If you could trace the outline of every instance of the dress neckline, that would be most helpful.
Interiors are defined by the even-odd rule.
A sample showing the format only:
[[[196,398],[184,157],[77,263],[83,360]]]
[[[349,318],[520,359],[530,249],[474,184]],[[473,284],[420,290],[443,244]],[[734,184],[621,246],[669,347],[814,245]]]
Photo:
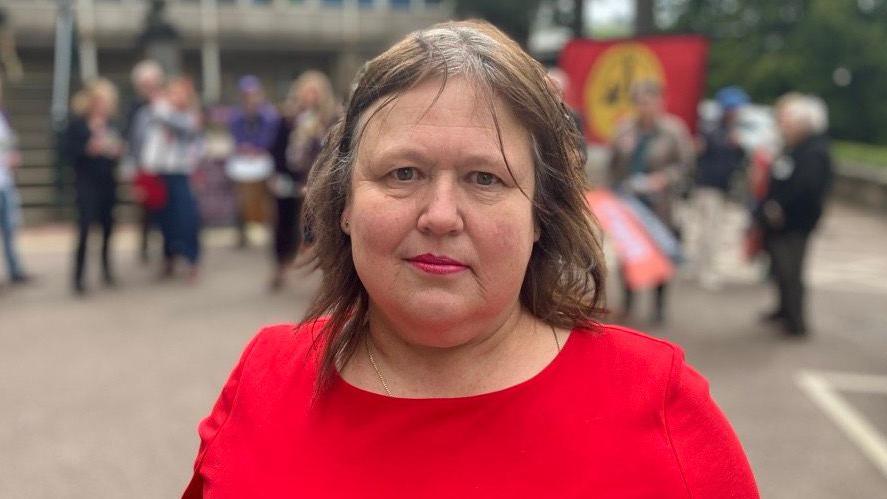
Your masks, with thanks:
[[[555,357],[538,372],[529,378],[513,385],[496,390],[472,395],[453,397],[439,397],[417,398],[390,396],[360,388],[350,383],[344,379],[339,371],[335,371],[334,390],[337,386],[349,394],[369,399],[390,403],[403,403],[424,404],[473,402],[502,397],[517,391],[526,389],[542,382],[553,374],[571,353],[575,342],[574,338],[580,328],[576,327],[571,330],[568,337]]]

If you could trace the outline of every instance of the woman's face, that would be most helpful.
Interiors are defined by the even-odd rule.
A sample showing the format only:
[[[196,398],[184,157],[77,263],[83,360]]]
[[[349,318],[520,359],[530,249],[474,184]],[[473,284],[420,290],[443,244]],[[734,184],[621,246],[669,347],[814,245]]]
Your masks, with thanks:
[[[91,114],[96,117],[107,118],[111,116],[114,112],[116,107],[116,96],[109,91],[100,90],[102,91],[96,91],[93,96]]]
[[[178,83],[171,84],[168,89],[168,98],[173,107],[179,110],[184,110],[190,107],[192,95],[192,89],[188,84],[181,82],[176,82]]]
[[[313,109],[319,106],[320,99],[320,93],[316,83],[309,83],[303,87],[300,97],[300,101],[303,108]]]
[[[495,102],[503,146],[514,178],[509,173],[501,153],[493,118],[486,100],[469,83],[460,78],[451,79],[435,102],[440,86],[439,81],[427,82],[403,94],[369,121],[358,149],[350,198],[342,218],[342,229],[350,234],[355,268],[371,299],[371,313],[396,329],[411,344],[430,347],[451,347],[461,345],[501,324],[512,313],[519,310],[519,294],[537,232],[531,201],[534,191],[534,168],[529,135],[500,100]],[[363,116],[372,115],[373,106]]]

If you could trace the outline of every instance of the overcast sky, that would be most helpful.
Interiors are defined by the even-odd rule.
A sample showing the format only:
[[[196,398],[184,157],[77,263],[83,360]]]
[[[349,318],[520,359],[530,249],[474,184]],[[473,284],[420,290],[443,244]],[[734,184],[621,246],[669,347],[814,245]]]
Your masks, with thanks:
[[[627,0],[585,0],[586,4],[585,15],[587,24],[593,27],[596,25],[606,24],[610,24],[616,21],[624,21],[632,18],[634,13],[634,2]]]

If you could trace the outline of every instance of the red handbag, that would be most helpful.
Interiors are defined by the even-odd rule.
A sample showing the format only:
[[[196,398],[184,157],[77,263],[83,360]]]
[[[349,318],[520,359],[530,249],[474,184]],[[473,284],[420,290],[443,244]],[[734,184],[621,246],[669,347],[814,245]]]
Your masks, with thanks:
[[[148,209],[154,211],[162,209],[166,205],[167,199],[167,193],[165,184],[158,175],[154,175],[139,171],[136,175],[134,180],[135,198],[144,206]]]

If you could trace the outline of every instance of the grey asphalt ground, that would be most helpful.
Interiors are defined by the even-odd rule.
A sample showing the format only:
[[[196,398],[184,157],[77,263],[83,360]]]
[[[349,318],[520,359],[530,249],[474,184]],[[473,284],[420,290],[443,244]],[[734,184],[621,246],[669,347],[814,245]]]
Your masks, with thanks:
[[[192,287],[181,281],[157,282],[155,268],[138,263],[131,229],[123,228],[116,240],[120,287],[108,290],[96,285],[88,298],[73,298],[68,287],[71,232],[63,226],[27,230],[20,239],[26,263],[38,279],[27,287],[0,288],[0,498],[158,498],[179,496],[188,480],[197,445],[196,424],[207,412],[245,343],[262,324],[298,320],[318,282],[317,276],[293,273],[288,288],[275,296],[266,291],[270,252],[259,244],[247,250],[234,250],[232,233],[222,230],[206,232],[207,249],[203,277]],[[797,383],[801,372],[887,374],[887,217],[835,205],[813,243],[809,271],[812,336],[806,340],[789,339],[757,322],[757,314],[769,307],[773,295],[762,279],[762,268],[742,262],[735,251],[737,236],[726,238],[720,263],[726,282],[722,291],[708,291],[696,286],[687,274],[681,275],[671,291],[669,324],[651,331],[685,347],[688,358],[711,382],[713,393],[736,428],[752,462],[764,498],[851,499],[887,498],[887,476]],[[837,392],[884,440],[887,433],[887,388],[883,393]],[[743,223],[740,211],[733,210],[724,226],[735,235]],[[641,319],[631,325],[649,330]]]

